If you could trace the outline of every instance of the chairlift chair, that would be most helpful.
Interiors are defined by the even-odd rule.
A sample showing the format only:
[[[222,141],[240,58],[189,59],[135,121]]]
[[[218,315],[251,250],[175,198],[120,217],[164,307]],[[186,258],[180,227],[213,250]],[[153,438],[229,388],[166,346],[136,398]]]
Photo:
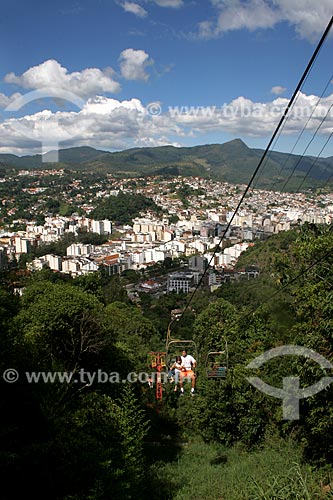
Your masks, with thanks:
[[[166,363],[169,368],[175,361],[177,356],[181,355],[182,351],[185,350],[190,352],[196,360],[198,354],[196,344],[193,340],[179,339],[171,337],[171,325],[174,321],[178,321],[182,316],[184,310],[180,309],[176,309],[170,312],[172,318],[168,326],[167,332],[166,347]]]
[[[195,343],[193,340],[173,339],[167,342],[166,349],[166,362],[168,366],[171,366],[175,360],[177,355],[181,355],[183,350],[190,351],[194,358],[197,359],[197,348]]]
[[[212,351],[208,352],[205,365],[206,367],[206,374],[208,379],[222,379],[226,378],[228,366],[228,356],[227,345],[224,351]]]

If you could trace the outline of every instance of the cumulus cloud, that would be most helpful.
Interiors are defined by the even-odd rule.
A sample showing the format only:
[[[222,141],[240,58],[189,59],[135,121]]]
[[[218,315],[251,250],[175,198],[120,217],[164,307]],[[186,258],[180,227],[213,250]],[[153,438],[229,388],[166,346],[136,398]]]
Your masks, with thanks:
[[[87,100],[80,111],[57,111],[43,110],[37,113],[17,118],[11,118],[0,124],[0,152],[11,152],[19,154],[29,154],[41,152],[41,144],[51,145],[59,142],[62,147],[87,145],[98,148],[115,150],[129,148],[135,146],[155,146],[168,144],[179,145],[183,138],[198,138],[203,134],[219,132],[232,134],[237,137],[252,137],[259,138],[271,135],[280,119],[289,101],[285,98],[279,97],[269,102],[255,102],[242,95],[221,107],[172,107],[161,109],[161,114],[153,113],[138,99],[134,99],[121,101],[103,96],[96,96]],[[326,136],[333,132],[333,112],[331,108],[333,94],[319,100],[319,96],[300,93],[282,134],[298,134],[311,115],[312,111],[317,109],[307,125],[307,131],[314,131],[326,116],[319,130],[319,134]]]
[[[147,11],[141,6],[140,5],[133,2],[125,1],[122,5],[123,9],[127,12],[132,13],[138,17],[143,18],[147,16]]]
[[[86,68],[79,72],[74,72],[70,73],[67,68],[63,67],[58,61],[52,59],[44,62],[39,65],[31,67],[21,75],[18,76],[13,73],[8,73],[3,80],[7,83],[15,84],[23,88],[32,89],[38,89],[51,86],[66,89],[77,95],[87,97],[102,92],[107,92],[114,93],[120,91],[120,84],[113,79],[114,72],[111,67],[103,71],[97,68]]]
[[[271,89],[271,93],[277,95],[283,94],[287,89],[285,87],[281,86],[277,85],[279,86],[273,86]]]
[[[152,64],[153,64],[153,60],[149,59],[149,55],[145,51],[141,50],[136,50],[132,48],[128,48],[121,52],[119,60],[120,60],[120,65],[121,73],[124,78],[128,80],[141,80],[148,81],[149,76],[146,72],[147,67]]]
[[[279,97],[270,102],[256,102],[241,96],[220,107],[178,108],[169,108],[169,116],[174,119],[178,125],[197,134],[216,131],[227,132],[237,136],[264,137],[271,135],[288,105],[289,99]],[[283,131],[284,135],[298,133],[310,118],[306,130],[315,131],[322,121],[326,117],[320,128],[320,134],[330,134],[333,130],[333,110],[331,109],[333,94],[321,99],[318,106],[319,97],[300,93]]]
[[[18,154],[27,154],[40,153],[42,145],[51,146],[59,142],[61,146],[78,146],[87,145],[98,148],[116,150],[129,148],[135,146],[156,146],[168,144],[178,145],[179,138],[185,134],[180,127],[167,116],[153,116],[149,114],[140,100],[136,99],[125,101],[120,101],[103,96],[97,96],[87,100],[82,109],[76,112],[70,111],[64,111],[52,112],[48,110],[43,110],[37,113],[18,118],[11,118],[0,124],[0,152],[10,152]]]
[[[287,22],[295,27],[296,31],[300,37],[313,40],[319,37],[325,28],[332,14],[332,0],[322,0],[316,4],[316,8],[314,9],[312,0],[210,0],[213,6],[217,8],[217,19],[214,21],[204,21],[199,24],[199,36],[203,38],[211,38],[219,36],[226,32],[241,29],[247,29],[251,31],[258,29],[265,29],[274,27],[278,22]]]

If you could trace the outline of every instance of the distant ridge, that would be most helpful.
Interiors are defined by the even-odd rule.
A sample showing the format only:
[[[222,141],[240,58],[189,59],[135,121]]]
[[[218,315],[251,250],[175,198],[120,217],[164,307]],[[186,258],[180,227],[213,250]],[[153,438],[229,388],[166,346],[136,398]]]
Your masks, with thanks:
[[[249,148],[240,138],[221,144],[213,144],[179,148],[170,146],[134,148],[118,152],[110,152],[99,150],[87,146],[64,149],[59,150],[59,164],[45,162],[49,154],[44,155],[44,163],[41,155],[19,157],[11,154],[0,154],[0,171],[8,167],[24,169],[53,168],[62,167],[68,169],[95,171],[99,173],[111,173],[122,176],[174,175],[191,176],[200,176],[233,183],[247,183],[251,176],[264,150]],[[302,157],[274,151],[270,153],[263,169],[256,187],[269,188],[274,182],[274,189],[280,189],[290,173],[295,168],[291,183],[287,185],[290,190],[297,188],[306,173],[312,168],[303,188],[318,186],[333,175],[333,157],[317,159],[309,156]]]

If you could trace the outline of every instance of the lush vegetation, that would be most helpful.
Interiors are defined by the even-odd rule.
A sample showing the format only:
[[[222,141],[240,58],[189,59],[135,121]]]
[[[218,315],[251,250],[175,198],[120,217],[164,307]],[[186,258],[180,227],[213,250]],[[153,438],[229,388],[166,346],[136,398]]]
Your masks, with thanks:
[[[225,285],[213,294],[200,290],[181,321],[172,323],[173,336],[195,340],[198,348],[197,395],[180,398],[174,393],[172,383],[164,386],[162,406],[155,401],[155,391],[141,383],[124,383],[129,372],[147,371],[147,352],[165,349],[165,334],[173,309],[184,307],[188,296],[171,294],[156,300],[144,294],[138,307],[129,301],[122,285],[139,279],[137,274],[109,277],[102,272],[64,281],[48,271],[37,272],[28,278],[22,298],[12,294],[10,276],[1,275],[0,302],[0,370],[15,368],[21,376],[16,383],[1,382],[0,424],[2,445],[0,461],[2,499],[13,500],[19,498],[22,483],[26,493],[37,500],[46,497],[51,500],[168,499],[288,500],[332,498],[333,421],[332,384],[314,396],[300,401],[300,420],[282,421],[282,402],[258,391],[246,379],[254,374],[272,386],[281,387],[283,376],[299,376],[302,388],[332,374],[308,358],[289,356],[272,359],[257,370],[246,369],[249,362],[273,347],[290,344],[306,346],[333,362],[333,230],[327,227],[304,226],[291,233],[282,233],[243,255],[245,264],[260,263],[264,271],[259,279]],[[228,341],[229,365],[226,380],[220,381],[208,380],[205,375],[205,359],[208,351],[223,349],[225,337]],[[28,383],[25,372],[64,372],[72,374],[68,383]],[[88,380],[84,374],[98,371],[109,374],[119,373],[119,381]]]
[[[45,221],[45,215],[54,215],[69,216],[74,213],[81,215],[85,213],[79,205],[86,201],[100,189],[100,183],[106,182],[104,176],[91,172],[79,173],[73,170],[69,171],[65,170],[57,175],[52,175],[52,173],[45,173],[41,176],[34,173],[30,175],[17,175],[17,171],[11,170],[0,185],[0,197],[4,202],[0,207],[0,219],[4,226],[11,225],[15,220],[22,219],[32,221],[36,221],[38,225],[43,225]],[[16,224],[15,230],[25,230],[25,225],[18,228]],[[33,167],[30,163],[29,168]]]
[[[91,217],[98,220],[107,219],[114,221],[116,225],[123,224],[130,224],[134,218],[140,216],[141,212],[146,212],[147,210],[151,210],[157,213],[160,213],[161,209],[156,205],[154,201],[141,194],[130,194],[119,192],[117,196],[111,196],[103,200],[90,214]]]
[[[248,148],[239,138],[222,144],[213,144],[183,148],[168,146],[149,148],[136,148],[119,152],[106,152],[87,147],[63,149],[59,151],[60,166],[70,169],[91,171],[124,176],[158,175],[211,177],[222,181],[234,183],[247,183],[263,154],[262,150]],[[278,152],[271,152],[266,162],[256,187],[271,188],[273,179],[275,190],[283,187],[285,176],[281,176],[281,167],[284,171],[293,172],[292,180],[288,185],[288,189],[297,190],[301,185],[303,189],[317,187],[325,181],[332,184],[329,180],[332,172],[332,166],[329,158],[319,158],[316,162],[316,169],[311,169],[313,158],[309,156],[301,157]],[[40,154],[33,157],[17,157],[13,155],[0,155],[0,159],[5,165],[26,168],[46,167],[48,163],[42,163]],[[309,177],[303,184],[304,172],[310,171]]]
[[[282,440],[270,437],[263,447],[258,447],[250,452],[240,445],[230,448],[226,448],[216,443],[212,444],[196,441],[191,442],[184,447],[181,457],[177,462],[155,464],[152,468],[152,473],[156,475],[161,484],[169,483],[169,491],[155,497],[165,500],[186,500],[190,499],[199,500],[203,499],[208,500],[224,499],[229,500],[256,500],[287,499],[312,500],[325,498],[325,488],[322,480],[322,476],[309,465],[304,463],[300,449],[296,447],[294,442],[290,440]]]

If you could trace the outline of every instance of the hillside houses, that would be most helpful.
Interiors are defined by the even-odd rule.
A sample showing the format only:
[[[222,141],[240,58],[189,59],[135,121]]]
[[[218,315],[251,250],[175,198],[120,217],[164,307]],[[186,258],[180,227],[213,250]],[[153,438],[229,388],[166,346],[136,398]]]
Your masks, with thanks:
[[[76,192],[80,188],[80,197],[75,199],[82,199],[81,210],[86,211],[86,215],[59,216],[46,215],[44,224],[31,221],[26,221],[25,230],[0,232],[0,267],[5,267],[8,261],[26,254],[33,256],[35,251],[47,244],[58,241],[68,233],[77,236],[80,231],[96,233],[110,238],[108,242],[98,246],[76,243],[69,245],[64,256],[48,254],[33,260],[28,266],[32,269],[39,269],[46,266],[56,272],[77,275],[94,272],[102,265],[109,274],[120,273],[126,269],[141,270],[164,260],[168,257],[175,258],[203,255],[213,269],[233,269],[242,251],[257,241],[305,222],[320,224],[333,222],[333,194],[327,193],[315,196],[308,193],[284,193],[253,189],[245,199],[240,210],[234,215],[242,190],[246,187],[195,177],[166,179],[153,177],[137,179],[135,189],[130,179],[116,179],[108,176],[105,180],[94,183],[93,188],[100,196],[92,196],[87,188],[86,196],[78,179],[72,183]],[[102,196],[116,196],[120,191],[141,193],[151,198],[165,209],[163,217],[158,217],[152,212],[148,212],[134,219],[130,226],[117,227],[117,239],[113,235],[112,220],[93,220],[88,214]],[[177,188],[187,184],[191,189],[185,207],[177,194]],[[211,255],[223,236],[222,248],[211,262]],[[37,189],[32,196],[43,196],[43,190]],[[70,200],[70,190],[66,189],[66,199]],[[8,200],[12,203],[13,198],[2,200],[4,207]],[[43,187],[41,180],[37,187]]]

